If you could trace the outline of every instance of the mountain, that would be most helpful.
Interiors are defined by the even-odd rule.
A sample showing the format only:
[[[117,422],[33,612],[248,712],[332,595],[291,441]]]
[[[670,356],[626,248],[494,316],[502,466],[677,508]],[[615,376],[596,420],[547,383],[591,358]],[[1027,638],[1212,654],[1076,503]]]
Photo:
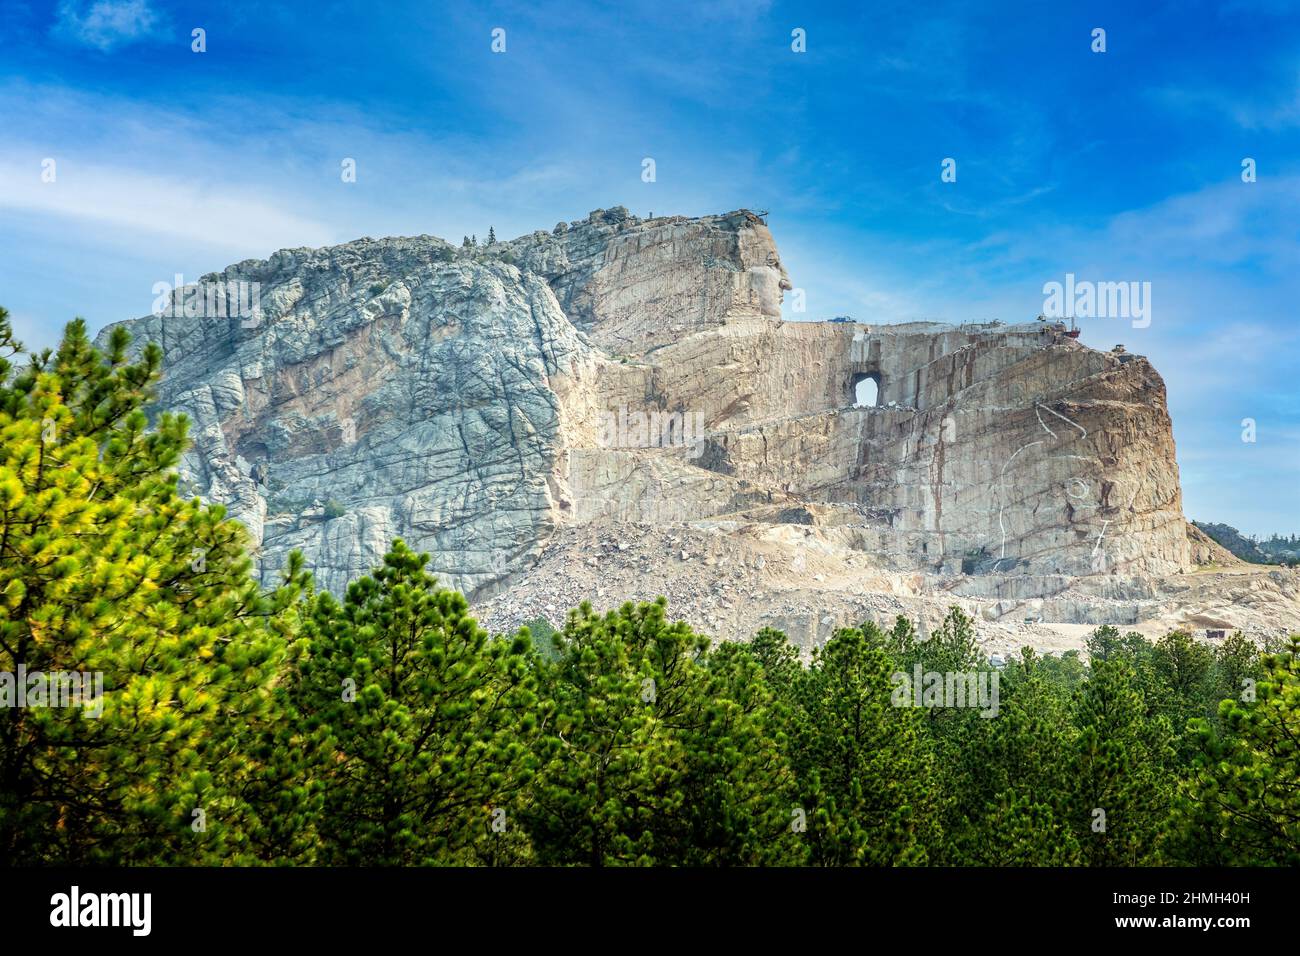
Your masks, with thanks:
[[[433,554],[433,571],[472,598],[492,627],[544,616],[558,625],[565,608],[586,597],[604,603],[667,594],[676,611],[722,637],[744,637],[768,623],[811,645],[844,623],[902,613],[933,617],[949,603],[964,604],[1008,644],[1054,637],[1036,624],[1168,624],[1191,600],[1214,626],[1237,604],[1236,582],[1196,571],[1233,558],[1185,521],[1164,382],[1144,356],[1087,349],[1057,323],[944,325],[782,321],[781,302],[792,285],[764,219],[746,210],[716,216],[639,218],[617,207],[506,242],[466,249],[429,236],[356,241],[324,249],[292,249],[237,264],[173,294],[154,314],[126,323],[137,342],[158,341],[167,357],[159,404],[191,415],[195,443],[181,470],[187,487],[229,508],[253,532],[263,576],[273,577],[292,548],[302,550],[322,586],[337,591],[379,561],[394,536]],[[1296,588],[1289,577],[1265,582],[1236,614],[1247,628],[1285,627]],[[856,386],[868,377],[879,385],[875,407],[856,406]]]
[[[1251,562],[1268,564],[1300,561],[1300,539],[1294,536],[1284,537],[1275,534],[1262,541],[1242,534],[1235,528],[1226,524],[1195,521],[1194,525],[1215,541],[1240,559]]]

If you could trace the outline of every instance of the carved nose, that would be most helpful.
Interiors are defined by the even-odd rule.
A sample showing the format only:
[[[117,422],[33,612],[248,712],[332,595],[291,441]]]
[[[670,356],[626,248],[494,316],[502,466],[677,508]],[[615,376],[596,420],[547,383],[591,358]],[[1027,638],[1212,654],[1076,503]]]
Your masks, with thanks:
[[[789,290],[793,289],[792,283],[788,279],[784,279],[779,280],[779,288],[783,290]]]

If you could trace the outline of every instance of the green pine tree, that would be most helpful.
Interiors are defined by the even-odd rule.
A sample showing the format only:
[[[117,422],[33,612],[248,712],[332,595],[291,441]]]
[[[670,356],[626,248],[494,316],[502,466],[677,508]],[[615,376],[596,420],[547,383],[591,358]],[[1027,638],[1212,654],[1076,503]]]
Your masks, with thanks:
[[[1069,812],[1083,861],[1093,866],[1136,866],[1158,862],[1157,848],[1169,817],[1175,791],[1173,731],[1166,717],[1152,714],[1129,656],[1121,654],[1109,659],[1092,660],[1090,676],[1077,695],[1075,722],[1077,729],[1072,775],[1076,787]]]
[[[1073,810],[1072,754],[1077,733],[1071,723],[1071,685],[1058,679],[1056,667],[1025,647],[1019,659],[1008,663],[1000,681],[1000,708],[997,717],[984,722],[988,734],[972,737],[970,749],[962,762],[967,771],[958,782],[956,812],[950,816],[950,843],[945,847],[951,862],[987,866],[1062,866],[1079,862],[1079,852],[1071,821]]]
[[[818,652],[796,688],[794,727],[791,737],[791,763],[800,783],[799,802],[807,821],[808,862],[817,865],[914,865],[926,863],[941,841],[941,796],[935,785],[936,765],[923,728],[924,711],[907,705],[894,706],[896,666],[880,645],[883,637],[856,629],[839,630]]]
[[[264,808],[252,807],[244,793],[266,769],[244,744],[245,734],[269,716],[275,670],[289,652],[284,616],[305,583],[299,568],[285,592],[265,597],[251,578],[246,531],[221,510],[180,496],[174,468],[187,442],[185,417],[162,413],[151,430],[144,411],[159,373],[162,352],[150,344],[131,362],[125,330],[114,330],[104,354],[91,345],[81,319],[68,324],[58,350],[28,357],[22,368],[10,361],[23,353],[0,309],[0,660],[0,670],[84,675],[104,691],[95,707],[35,706],[0,708],[0,863],[178,863],[254,861]],[[305,792],[279,804],[287,815],[310,809]]]
[[[322,593],[304,624],[309,646],[290,695],[294,709],[305,717],[309,728],[323,727],[334,749],[325,772],[325,804],[321,822],[321,863],[392,865],[461,864],[487,858],[500,863],[500,843],[517,844],[516,801],[537,766],[532,744],[542,709],[536,696],[527,636],[493,639],[471,617],[463,595],[441,588],[425,569],[430,556],[414,553],[398,538],[380,568],[350,585],[343,603]]]
[[[1263,677],[1253,684],[1246,677],[1236,699],[1225,699],[1220,706],[1218,733],[1209,721],[1197,720],[1195,726],[1201,750],[1194,772],[1178,801],[1178,827],[1173,836],[1178,861],[1193,865],[1300,865],[1300,638],[1292,637],[1286,651],[1265,657]]]
[[[561,660],[545,667],[548,692],[556,704],[549,763],[533,790],[528,823],[539,860],[551,864],[624,865],[682,864],[695,865],[754,864],[792,859],[798,848],[787,826],[790,776],[766,722],[771,697],[762,682],[760,665],[746,652],[728,651],[711,661],[707,641],[682,622],[667,622],[663,599],[653,604],[627,605],[601,616],[585,604],[571,615],[558,638]]]
[[[1211,719],[1216,712],[1218,704],[1214,677],[1215,655],[1209,647],[1181,631],[1173,631],[1152,646],[1149,663],[1153,678],[1155,712],[1166,717],[1177,738],[1175,744],[1178,749],[1181,763],[1189,765],[1196,750],[1195,736],[1187,730],[1189,721],[1196,719]]]

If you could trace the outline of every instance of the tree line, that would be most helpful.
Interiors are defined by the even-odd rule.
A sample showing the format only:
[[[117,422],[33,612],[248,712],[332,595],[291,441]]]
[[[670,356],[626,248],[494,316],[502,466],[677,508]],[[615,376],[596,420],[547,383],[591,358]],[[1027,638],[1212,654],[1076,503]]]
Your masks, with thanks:
[[[977,648],[972,621],[956,609],[926,638],[907,619],[840,629],[806,660],[779,630],[763,629],[748,642],[715,644],[670,614],[663,600],[598,613],[584,602],[556,629],[544,625],[491,635],[476,622],[463,595],[439,586],[425,556],[396,541],[382,564],[338,596],[315,591],[301,557],[294,554],[275,588],[257,584],[246,531],[220,508],[182,495],[175,469],[187,442],[184,416],[146,413],[161,366],[161,350],[149,344],[133,359],[122,328],[96,349],[80,320],[68,325],[58,349],[25,353],[0,309],[0,673],[102,673],[99,716],[77,707],[17,706],[0,686],[0,861],[7,865],[1092,865],[1294,865],[1300,862],[1300,640],[1267,654],[1238,634],[1212,648],[1176,631],[1157,642],[1099,627],[1083,655],[1040,656],[1028,649],[996,669]],[[975,675],[996,690],[996,706],[960,706],[899,693],[903,674]]]

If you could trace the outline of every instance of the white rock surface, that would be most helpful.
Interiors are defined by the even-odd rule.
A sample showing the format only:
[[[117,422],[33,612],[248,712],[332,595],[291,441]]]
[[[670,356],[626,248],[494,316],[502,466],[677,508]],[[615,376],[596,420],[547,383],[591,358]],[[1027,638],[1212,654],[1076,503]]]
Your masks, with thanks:
[[[1163,381],[1144,357],[1090,351],[1049,323],[881,326],[780,320],[781,295],[791,285],[767,226],[751,213],[639,220],[620,207],[492,247],[459,250],[434,237],[365,239],[321,250],[293,249],[235,265],[203,281],[259,283],[259,317],[145,317],[127,323],[137,342],[159,341],[167,367],[159,404],[190,415],[194,445],[181,467],[186,485],[247,523],[264,579],[273,580],[292,549],[301,549],[321,586],[337,592],[379,562],[395,536],[426,552],[444,582],[473,596],[492,627],[511,627],[535,615],[557,620],[565,608],[599,593],[606,605],[667,593],[677,612],[721,637],[744,638],[765,623],[783,627],[810,646],[845,624],[906,613],[934,620],[952,602],[969,607],[994,640],[1056,640],[1051,624],[1174,622],[1198,568],[1214,561],[1232,573],[1197,577],[1197,619],[1263,631],[1300,626],[1293,575],[1242,588],[1240,564],[1185,522]],[[629,429],[611,447],[607,424],[621,415],[700,421],[703,440],[683,445],[680,427],[664,444]],[[854,408],[854,386],[867,375],[880,383],[877,407]]]

